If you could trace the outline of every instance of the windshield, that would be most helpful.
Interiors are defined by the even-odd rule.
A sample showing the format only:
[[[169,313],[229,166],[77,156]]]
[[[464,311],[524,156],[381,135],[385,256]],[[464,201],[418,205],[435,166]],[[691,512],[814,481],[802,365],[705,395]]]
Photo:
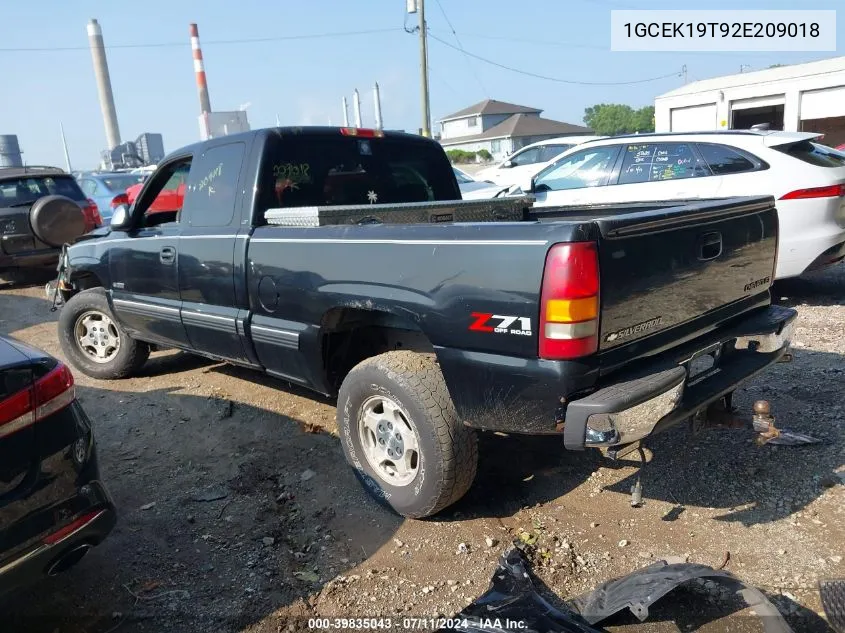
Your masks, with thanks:
[[[52,176],[48,177],[40,176],[31,177],[26,176],[18,178],[0,181],[0,207],[18,206],[31,202],[48,195],[62,195],[78,202],[86,201],[86,197],[73,178],[69,176]]]
[[[123,192],[129,187],[135,184],[144,182],[146,175],[140,174],[119,174],[115,175],[102,176],[98,179],[105,185],[107,189],[113,192]]]

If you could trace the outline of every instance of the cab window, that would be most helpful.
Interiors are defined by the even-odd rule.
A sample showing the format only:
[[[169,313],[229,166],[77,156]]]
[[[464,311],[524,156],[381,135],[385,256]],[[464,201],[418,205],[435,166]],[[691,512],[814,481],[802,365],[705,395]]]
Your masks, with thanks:
[[[604,185],[618,155],[619,147],[611,145],[585,149],[574,153],[560,159],[541,172],[535,180],[535,190],[539,192],[544,191],[556,191],[599,186]]]
[[[227,226],[232,222],[238,197],[238,185],[245,148],[244,142],[236,142],[209,148],[193,161],[186,183],[183,212],[189,224],[196,227],[216,227]]]
[[[262,166],[259,193],[261,215],[255,221],[262,222],[263,211],[272,208],[335,205],[360,205],[461,199],[457,183],[448,161],[440,148],[429,144],[389,138],[362,138],[326,135],[309,136],[286,134],[267,138],[267,155]]]

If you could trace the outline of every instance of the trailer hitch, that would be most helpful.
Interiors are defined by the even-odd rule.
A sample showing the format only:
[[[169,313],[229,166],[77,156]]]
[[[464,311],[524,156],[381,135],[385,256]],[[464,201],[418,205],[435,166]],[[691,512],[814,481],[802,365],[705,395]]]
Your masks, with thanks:
[[[820,439],[806,434],[777,427],[770,403],[765,400],[758,400],[754,402],[750,415],[741,412],[731,404],[731,393],[720,400],[693,415],[692,423],[694,432],[712,428],[724,428],[739,429],[751,427],[757,434],[755,442],[759,447],[767,444],[778,445],[802,445],[820,443]]]

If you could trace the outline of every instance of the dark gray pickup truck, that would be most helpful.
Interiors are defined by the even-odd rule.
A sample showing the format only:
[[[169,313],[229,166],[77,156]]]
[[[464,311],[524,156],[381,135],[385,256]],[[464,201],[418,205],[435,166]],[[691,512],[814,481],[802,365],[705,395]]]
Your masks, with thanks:
[[[698,413],[783,356],[789,345],[795,311],[771,305],[769,291],[778,243],[776,211],[772,197],[606,207],[531,208],[530,198],[463,201],[444,151],[433,141],[410,135],[349,128],[277,128],[218,138],[179,150],[161,162],[130,209],[119,207],[111,223],[65,251],[57,284],[64,301],[58,330],[65,354],[81,372],[100,378],[127,377],[144,363],[152,347],[175,347],[257,370],[337,399],[337,423],[347,459],[372,494],[405,516],[429,516],[458,500],[473,483],[477,458],[476,429],[560,436],[562,448],[627,447]],[[186,191],[167,208],[158,196],[168,181],[186,175]]]

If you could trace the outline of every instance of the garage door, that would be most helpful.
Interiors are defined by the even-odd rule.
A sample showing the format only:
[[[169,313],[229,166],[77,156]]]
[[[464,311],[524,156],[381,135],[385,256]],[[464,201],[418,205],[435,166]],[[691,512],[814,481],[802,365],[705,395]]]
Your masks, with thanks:
[[[730,107],[732,111],[737,110],[742,110],[756,108],[776,106],[783,106],[785,102],[785,96],[782,94],[778,95],[732,100],[730,103]]]
[[[800,119],[804,120],[817,119],[845,116],[845,86],[840,86],[821,90],[802,92],[801,99]]]
[[[710,104],[671,109],[670,131],[674,132],[683,132],[706,131],[718,129],[717,120],[717,105],[714,103]]]

